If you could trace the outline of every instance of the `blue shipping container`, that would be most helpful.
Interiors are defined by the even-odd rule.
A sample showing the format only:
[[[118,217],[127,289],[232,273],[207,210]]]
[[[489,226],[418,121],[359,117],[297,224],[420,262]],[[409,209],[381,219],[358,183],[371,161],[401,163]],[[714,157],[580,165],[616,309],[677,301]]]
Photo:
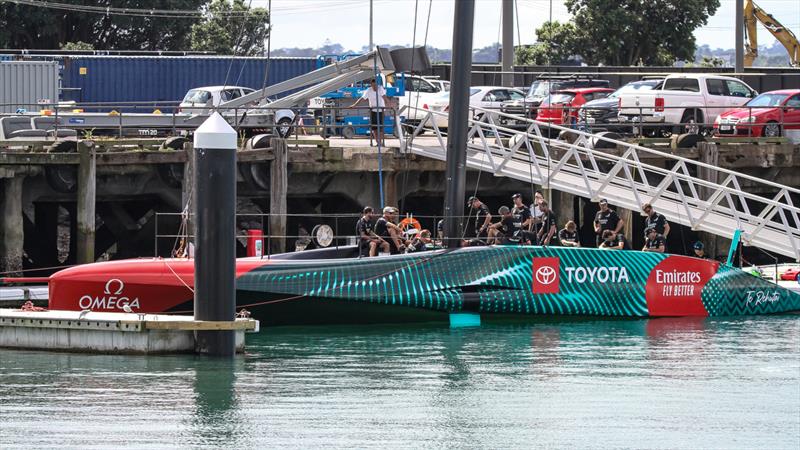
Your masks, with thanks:
[[[73,100],[84,103],[95,102],[179,102],[190,89],[203,86],[234,85],[258,89],[262,88],[268,58],[245,58],[189,56],[65,56],[60,59],[63,65],[62,74],[62,100]],[[271,58],[267,86],[316,70],[316,58]]]

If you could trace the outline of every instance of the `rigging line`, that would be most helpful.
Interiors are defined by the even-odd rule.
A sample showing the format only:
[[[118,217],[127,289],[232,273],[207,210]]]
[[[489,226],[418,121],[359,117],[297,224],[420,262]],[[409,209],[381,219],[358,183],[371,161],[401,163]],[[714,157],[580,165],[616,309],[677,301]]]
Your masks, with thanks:
[[[242,18],[242,21],[237,38],[234,42],[233,53],[231,60],[230,60],[223,85],[223,92],[227,86],[228,79],[232,68],[233,63],[236,59],[237,50],[241,43],[245,28],[247,23],[248,15],[251,12],[252,0],[249,0],[246,13]]]
[[[192,292],[193,296],[195,292],[195,290],[186,283],[174,270],[170,265],[166,259],[163,260],[167,267],[183,285]]]
[[[268,0],[269,25],[268,30],[269,33],[267,37],[267,58],[265,70],[264,77],[262,85],[262,90],[267,87],[268,77],[270,67],[271,59],[271,37],[273,33],[273,19],[272,4],[272,0]]]
[[[415,54],[414,48],[416,47],[416,37],[418,14],[418,8],[419,0],[415,0],[414,15],[414,20],[412,38],[412,49],[410,69],[410,74],[413,74],[414,70]],[[407,186],[408,172],[408,156],[407,152],[404,156],[404,170],[403,179],[401,186],[400,195],[404,194]],[[402,203],[402,208],[400,208],[401,215],[406,206],[405,198],[401,203],[398,197],[398,208]],[[419,93],[417,93],[415,108],[418,108]],[[413,136],[410,140],[409,145],[413,145]],[[405,85],[405,76],[402,81]]]

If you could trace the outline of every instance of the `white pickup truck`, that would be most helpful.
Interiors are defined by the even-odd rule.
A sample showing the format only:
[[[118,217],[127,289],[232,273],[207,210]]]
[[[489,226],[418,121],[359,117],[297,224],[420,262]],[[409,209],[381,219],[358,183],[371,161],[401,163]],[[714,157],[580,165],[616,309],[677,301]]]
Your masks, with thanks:
[[[648,91],[624,93],[619,98],[619,120],[635,125],[640,124],[644,127],[656,125],[656,128],[682,133],[698,133],[711,128],[716,117],[725,110],[741,106],[757,95],[757,92],[739,79],[713,74],[685,74],[668,75],[661,84]]]

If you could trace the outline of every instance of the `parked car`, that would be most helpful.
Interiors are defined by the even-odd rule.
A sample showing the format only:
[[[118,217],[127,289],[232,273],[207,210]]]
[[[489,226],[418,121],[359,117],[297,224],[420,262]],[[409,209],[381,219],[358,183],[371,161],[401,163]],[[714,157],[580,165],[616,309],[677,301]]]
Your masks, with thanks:
[[[178,112],[196,115],[203,114],[210,114],[214,108],[221,104],[251,93],[255,91],[254,89],[238,86],[209,86],[205,87],[200,87],[189,90],[179,105]],[[295,120],[295,113],[289,109],[280,109],[274,112],[274,122],[277,126],[277,130],[278,134],[284,137],[288,136],[292,130],[292,125]],[[269,99],[265,98],[260,101],[260,106],[266,106],[270,103]],[[243,114],[247,108],[256,106],[255,103],[239,108]]]
[[[673,74],[666,77],[663,83],[656,88],[648,91],[624,93],[619,96],[620,119],[634,125],[655,125],[651,129],[665,129],[673,132],[690,133],[698,133],[710,128],[717,116],[725,110],[743,105],[756,96],[757,92],[741,80],[714,74]]]
[[[479,86],[470,88],[470,105],[476,107],[492,110],[500,111],[503,102],[519,100],[525,97],[523,92],[518,89],[498,86]],[[449,93],[443,93],[428,103],[424,104],[423,108],[445,113],[449,111]],[[448,117],[445,115],[436,115],[433,117],[438,128],[447,128],[448,124]],[[476,111],[474,118],[480,120],[485,113]]]
[[[619,110],[619,96],[625,93],[640,92],[651,90],[663,82],[663,78],[651,78],[632,82],[623,86],[604,98],[599,98],[586,102],[580,109],[578,113],[578,125],[581,129],[596,131],[614,131],[619,132],[630,131],[630,125],[622,125],[618,116]]]
[[[725,111],[717,117],[714,123],[714,134],[719,135],[729,135],[767,137],[776,137],[781,136],[784,130],[800,130],[800,89],[789,89],[766,92],[759,95],[740,107]]]
[[[530,119],[537,117],[537,110],[541,103],[551,94],[562,90],[571,89],[596,87],[603,88],[607,88],[611,85],[608,80],[594,79],[587,77],[574,76],[541,76],[535,80],[527,90],[525,97],[521,100],[512,101],[505,103],[502,107],[502,113]],[[527,127],[527,122],[520,120],[506,119],[504,125],[511,127]]]
[[[404,96],[399,97],[399,108],[406,106],[411,107],[402,114],[406,117],[406,123],[413,125],[418,124],[425,114],[418,109],[445,94],[449,94],[442,83],[446,83],[449,89],[449,83],[436,80],[431,80],[421,76],[411,75],[405,75],[404,80],[405,92]]]
[[[580,88],[576,89],[561,90],[545,98],[538,110],[536,121],[545,122],[557,125],[567,125],[571,126],[577,124],[578,120],[578,112],[581,106],[590,101],[597,99],[602,99],[614,92],[612,88]]]

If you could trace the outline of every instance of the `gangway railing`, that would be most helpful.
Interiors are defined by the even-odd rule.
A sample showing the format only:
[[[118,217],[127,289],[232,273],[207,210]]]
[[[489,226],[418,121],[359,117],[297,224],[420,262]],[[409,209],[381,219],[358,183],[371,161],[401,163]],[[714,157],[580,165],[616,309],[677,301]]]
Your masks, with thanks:
[[[631,210],[639,210],[644,203],[650,203],[672,220],[696,230],[728,238],[738,229],[742,230],[742,239],[745,244],[762,248],[800,261],[800,209],[794,203],[800,201],[800,190],[712,165],[603,136],[471,106],[467,149],[467,165],[472,168],[577,195],[596,201],[604,197],[612,204]],[[446,124],[447,112],[408,107],[416,110],[422,119],[418,125],[404,129],[399,141],[402,151],[441,160],[446,158],[447,136],[441,124]],[[515,130],[498,124],[503,117],[528,123],[524,131]],[[570,140],[550,139],[550,134],[566,131],[572,136]],[[665,168],[641,160],[654,157],[665,161]],[[420,136],[424,131],[433,132],[433,138]]]

